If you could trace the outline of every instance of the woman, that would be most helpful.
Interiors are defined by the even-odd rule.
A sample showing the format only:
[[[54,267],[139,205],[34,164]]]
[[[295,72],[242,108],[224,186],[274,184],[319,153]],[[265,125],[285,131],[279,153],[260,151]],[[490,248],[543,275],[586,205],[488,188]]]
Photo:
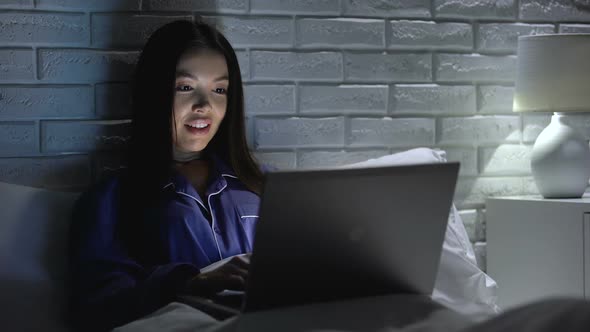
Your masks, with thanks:
[[[132,92],[133,117],[128,166],[121,174],[102,182],[81,196],[75,207],[70,238],[70,263],[72,282],[71,313],[74,325],[84,330],[107,330],[139,318],[174,300],[178,295],[187,293],[209,296],[223,289],[242,289],[247,275],[247,260],[237,257],[207,273],[200,273],[200,269],[222,259],[251,251],[262,179],[262,173],[249,153],[245,136],[243,93],[238,62],[234,51],[228,42],[218,31],[203,23],[177,21],[161,27],[148,40],[137,63]]]

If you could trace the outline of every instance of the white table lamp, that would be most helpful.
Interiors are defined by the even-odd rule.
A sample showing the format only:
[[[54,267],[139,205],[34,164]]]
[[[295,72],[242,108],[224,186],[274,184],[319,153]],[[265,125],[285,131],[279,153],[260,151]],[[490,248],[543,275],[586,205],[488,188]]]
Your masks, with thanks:
[[[578,198],[582,196],[587,187],[590,176],[590,150],[588,142],[581,134],[569,126],[564,120],[565,113],[574,112],[590,112],[590,34],[556,34],[554,35],[519,36],[517,51],[518,60],[513,109],[516,112],[536,111],[541,112],[553,112],[550,124],[541,132],[534,144],[531,157],[531,170],[538,189],[544,198]]]

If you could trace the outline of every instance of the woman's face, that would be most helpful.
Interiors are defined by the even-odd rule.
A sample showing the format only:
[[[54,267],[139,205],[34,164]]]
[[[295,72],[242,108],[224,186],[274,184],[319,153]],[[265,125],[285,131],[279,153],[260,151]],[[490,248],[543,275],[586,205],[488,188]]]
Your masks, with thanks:
[[[176,129],[173,133],[173,142],[178,150],[185,152],[196,152],[204,150],[216,133],[226,113],[227,101],[227,92],[229,84],[229,78],[227,66],[224,56],[219,53],[208,50],[189,50],[180,57],[176,70],[174,102],[174,120]]]

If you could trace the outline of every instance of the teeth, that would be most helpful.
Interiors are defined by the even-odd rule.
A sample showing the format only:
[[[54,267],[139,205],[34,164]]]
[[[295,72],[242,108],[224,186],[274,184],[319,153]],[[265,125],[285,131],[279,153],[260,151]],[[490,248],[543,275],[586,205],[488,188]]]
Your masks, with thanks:
[[[208,124],[203,123],[200,123],[196,124],[190,124],[188,125],[194,128],[200,129],[204,128],[208,126]]]

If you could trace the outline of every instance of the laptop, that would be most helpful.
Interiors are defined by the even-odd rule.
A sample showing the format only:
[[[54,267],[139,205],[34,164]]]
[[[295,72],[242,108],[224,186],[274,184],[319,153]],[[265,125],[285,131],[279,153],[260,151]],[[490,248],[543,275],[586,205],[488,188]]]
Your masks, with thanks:
[[[438,270],[442,247],[458,174],[459,163],[446,163],[377,167],[373,168],[283,171],[267,173],[264,186],[245,293],[237,302],[234,296],[219,295],[215,300],[185,299],[187,303],[223,319],[241,312],[251,312],[281,307],[397,293],[431,295]],[[225,295],[236,295],[231,291]]]

